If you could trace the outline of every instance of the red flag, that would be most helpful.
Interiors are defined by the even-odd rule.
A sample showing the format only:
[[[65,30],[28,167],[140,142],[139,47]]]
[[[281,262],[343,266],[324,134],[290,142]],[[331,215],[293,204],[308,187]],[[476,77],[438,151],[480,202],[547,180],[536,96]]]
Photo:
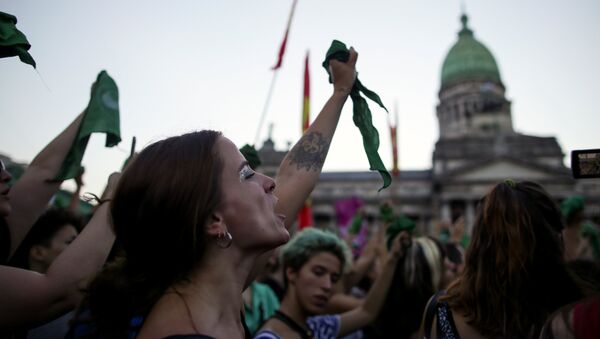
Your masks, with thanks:
[[[310,88],[309,65],[309,54],[307,50],[305,61],[304,82],[303,100],[302,123],[302,130],[303,134],[309,127],[310,121]],[[312,211],[310,198],[305,201],[305,202],[298,215],[298,225],[299,229],[314,226],[314,222],[312,216]]]
[[[280,47],[278,55],[278,60],[275,66],[272,67],[272,70],[276,70],[280,68],[282,65],[283,60],[283,56],[284,56],[290,28],[297,1],[298,0],[294,0],[292,6],[287,25],[285,33],[284,38]]]
[[[313,222],[311,203],[310,199],[307,199],[304,204],[304,205],[299,212],[298,217],[298,227],[300,230],[305,228],[314,226],[314,220]]]
[[[398,158],[397,138],[398,116],[397,107],[395,107],[395,122],[394,126],[392,126],[388,116],[388,122],[390,130],[391,139],[392,145],[393,159],[393,163],[392,174],[397,177],[399,175]]]

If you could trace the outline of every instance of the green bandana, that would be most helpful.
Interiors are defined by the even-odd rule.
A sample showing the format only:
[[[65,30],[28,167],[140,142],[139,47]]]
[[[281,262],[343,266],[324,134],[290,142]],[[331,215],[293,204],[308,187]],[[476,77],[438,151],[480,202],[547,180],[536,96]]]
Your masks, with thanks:
[[[261,161],[257,151],[254,147],[248,144],[246,144],[239,150],[248,162],[250,167],[254,170],[259,166],[260,166],[262,162]]]
[[[395,217],[393,211],[393,209],[389,204],[385,203],[387,204],[382,204],[380,207],[380,219],[386,223],[391,223],[393,222]]]
[[[379,190],[386,188],[391,184],[391,177],[389,173],[386,169],[378,153],[379,141],[379,135],[377,129],[373,126],[372,121],[371,112],[366,100],[360,94],[361,92],[368,98],[375,102],[387,111],[378,95],[365,87],[357,78],[351,91],[350,96],[353,102],[353,119],[354,123],[359,129],[363,140],[363,144],[370,166],[370,170],[377,170],[380,174],[383,180],[383,185]],[[349,60],[349,52],[344,43],[334,40],[331,45],[322,64],[329,75],[329,82],[333,83],[331,75],[329,72],[329,60],[333,59],[345,62]]]
[[[353,218],[350,226],[348,232],[350,234],[358,234],[361,228],[363,219],[362,216],[362,215],[359,211]]]
[[[412,232],[416,225],[414,221],[408,217],[402,216],[398,216],[391,224],[386,231],[387,246],[389,250],[392,244],[392,240],[402,231]]]
[[[0,12],[0,58],[7,57],[18,56],[21,61],[34,67],[36,67],[35,61],[28,52],[31,46],[23,33],[19,31],[16,27],[17,20],[15,16],[2,12]]]
[[[80,165],[91,134],[95,132],[106,133],[106,147],[111,147],[116,145],[121,141],[118,100],[118,89],[113,79],[103,70],[98,76],[96,81],[92,86],[90,101],[85,111],[84,116],[74,142],[69,151],[58,174],[52,181],[61,181],[73,178],[79,173],[81,165]]]
[[[564,217],[568,220],[575,213],[583,210],[584,208],[584,198],[581,196],[571,196],[563,201],[561,204],[561,210]]]

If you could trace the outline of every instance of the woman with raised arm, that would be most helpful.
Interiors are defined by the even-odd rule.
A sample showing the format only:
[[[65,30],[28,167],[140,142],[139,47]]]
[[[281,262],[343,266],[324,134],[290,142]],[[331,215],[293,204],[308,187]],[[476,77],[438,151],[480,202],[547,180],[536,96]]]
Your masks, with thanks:
[[[72,329],[72,337],[123,338],[127,337],[158,338],[181,335],[191,338],[243,338],[248,336],[241,314],[243,307],[242,292],[251,280],[254,267],[260,255],[284,243],[289,239],[288,226],[317,181],[344,104],[354,83],[357,54],[353,49],[346,63],[332,61],[330,65],[334,76],[334,92],[315,121],[282,162],[276,181],[251,169],[238,149],[229,139],[214,131],[195,132],[158,141],[142,150],[125,171],[114,197],[112,208],[115,231],[122,244],[124,255],[98,276],[90,286],[88,299],[76,325]]]
[[[82,298],[81,290],[87,282],[104,264],[114,240],[114,234],[111,228],[109,204],[120,175],[114,172],[110,177],[101,203],[96,210],[92,218],[79,236],[63,251],[57,256],[44,274],[8,266],[0,265],[0,333],[39,325],[54,319],[75,308]],[[3,216],[9,210],[4,204],[0,210]],[[0,174],[4,180],[7,176],[3,167]]]
[[[101,267],[114,240],[114,236],[110,227],[108,207],[104,206],[96,213],[84,235],[67,251],[58,257],[45,274],[0,265],[0,330],[4,332],[20,327],[40,324],[51,320],[75,308],[81,298],[80,285]],[[81,123],[83,114],[79,114],[74,121],[40,152],[29,165],[23,175],[13,186],[8,187],[12,177],[0,160],[0,264],[6,264],[38,218],[47,208],[50,200],[60,187],[61,182],[50,182],[57,174],[74,140]],[[119,177],[115,175],[109,183],[107,194]]]
[[[7,185],[10,180],[8,172],[2,175],[2,183],[0,183],[0,209],[3,213],[0,217],[0,264],[7,263],[21,243],[35,222],[43,213],[46,209],[52,196],[58,191],[62,182],[49,181],[57,175],[75,138],[83,117],[83,112],[62,132],[53,140],[36,156],[16,183],[9,189]]]

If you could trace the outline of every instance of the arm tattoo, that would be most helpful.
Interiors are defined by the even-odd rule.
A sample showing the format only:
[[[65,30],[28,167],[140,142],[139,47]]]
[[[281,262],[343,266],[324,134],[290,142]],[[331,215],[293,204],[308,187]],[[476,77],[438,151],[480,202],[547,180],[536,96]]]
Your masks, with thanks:
[[[304,168],[307,171],[313,170],[318,172],[322,167],[329,149],[330,143],[320,132],[310,132],[310,133],[303,135],[290,152],[289,157],[290,164],[296,164],[296,168],[299,170]]]

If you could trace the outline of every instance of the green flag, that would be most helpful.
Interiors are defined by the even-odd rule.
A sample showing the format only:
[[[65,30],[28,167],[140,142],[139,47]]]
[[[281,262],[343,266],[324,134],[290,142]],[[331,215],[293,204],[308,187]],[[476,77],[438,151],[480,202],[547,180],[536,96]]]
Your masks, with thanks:
[[[391,176],[385,167],[378,153],[379,143],[379,135],[377,129],[373,126],[371,112],[366,100],[361,96],[361,92],[368,98],[375,102],[387,111],[378,95],[374,92],[366,88],[357,78],[351,91],[350,96],[353,102],[353,118],[354,124],[358,127],[363,139],[363,144],[370,166],[370,170],[377,170],[380,174],[383,180],[383,185],[379,190],[386,188],[391,184]],[[332,83],[332,78],[329,72],[329,60],[333,59],[345,62],[349,60],[349,52],[345,44],[335,39],[331,45],[322,64],[329,75],[329,82]]]
[[[96,82],[92,85],[90,102],[85,110],[84,116],[75,140],[68,153],[58,174],[52,181],[61,181],[73,178],[79,173],[81,166],[81,162],[91,134],[95,132],[106,133],[106,140],[105,147],[111,147],[116,145],[121,141],[120,132],[120,125],[118,101],[118,89],[115,82],[105,71],[101,71],[98,76]]]
[[[31,46],[23,33],[19,31],[16,27],[17,20],[15,16],[2,12],[0,12],[0,58],[7,57],[18,56],[21,61],[34,67],[35,69],[36,65],[34,58],[27,52]]]
[[[250,167],[254,170],[259,166],[260,166],[262,162],[261,161],[257,151],[254,147],[248,144],[246,144],[239,150],[248,162]]]

